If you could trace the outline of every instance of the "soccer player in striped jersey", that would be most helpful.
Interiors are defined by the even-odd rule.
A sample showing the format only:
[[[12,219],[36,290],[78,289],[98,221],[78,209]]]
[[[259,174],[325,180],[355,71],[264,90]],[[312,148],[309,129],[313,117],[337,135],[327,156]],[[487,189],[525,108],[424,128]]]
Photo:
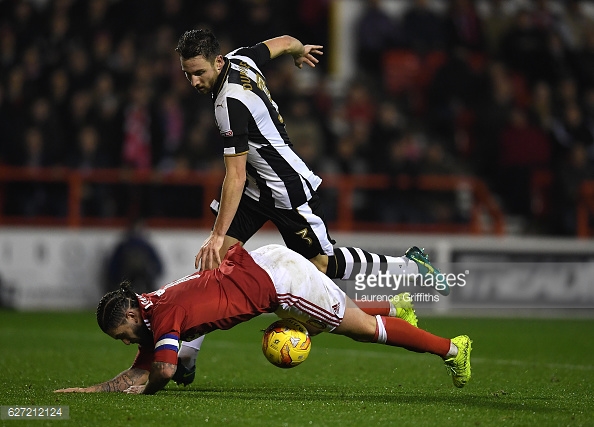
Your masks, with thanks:
[[[215,117],[223,142],[226,172],[219,202],[213,201],[211,206],[217,214],[212,231],[196,255],[195,267],[201,271],[217,268],[229,247],[238,242],[243,245],[269,220],[275,224],[288,247],[304,256],[330,278],[353,279],[360,274],[375,274],[381,273],[438,276],[439,270],[432,265],[423,251],[414,245],[403,256],[397,257],[371,253],[360,248],[336,247],[329,235],[317,189],[322,181],[294,151],[277,104],[273,101],[261,69],[267,62],[282,55],[291,55],[298,69],[305,65],[315,67],[323,47],[319,45],[303,45],[299,40],[287,35],[270,39],[251,47],[238,48],[224,56],[220,53],[219,43],[213,33],[207,30],[190,30],[181,35],[176,48],[180,58],[181,68],[190,84],[201,94],[212,96]],[[397,309],[387,300],[361,308],[371,314],[397,315]],[[445,295],[449,294],[449,286],[438,278],[436,290]],[[191,354],[194,345],[194,359],[200,343],[183,346]]]
[[[249,253],[238,243],[228,251],[219,268],[190,274],[147,294],[135,294],[125,281],[118,290],[107,293],[99,303],[96,314],[99,327],[108,335],[127,344],[139,344],[139,350],[131,367],[110,380],[84,388],[64,388],[56,392],[110,392],[121,391],[134,394],[153,394],[166,386],[177,370],[179,341],[192,339],[218,329],[225,330],[264,313],[276,313],[279,317],[296,319],[306,327],[311,335],[327,332],[343,335],[362,342],[370,342],[405,348],[415,352],[427,352],[440,356],[448,368],[455,386],[460,388],[465,386],[471,375],[470,358],[471,342],[466,334],[449,339],[437,336],[416,327],[399,318],[367,314],[357,307],[337,285],[302,256],[281,245],[267,245]]]

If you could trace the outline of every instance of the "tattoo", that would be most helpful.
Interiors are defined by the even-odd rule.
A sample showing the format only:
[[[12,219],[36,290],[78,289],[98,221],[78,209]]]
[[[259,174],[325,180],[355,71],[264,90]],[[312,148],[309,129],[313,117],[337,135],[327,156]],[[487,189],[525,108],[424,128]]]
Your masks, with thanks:
[[[175,364],[168,363],[162,362],[153,362],[151,371],[149,376],[149,380],[142,394],[153,394],[160,390],[164,388],[174,374],[177,367]]]
[[[103,392],[121,392],[134,385],[138,385],[145,382],[148,377],[148,372],[144,370],[135,368],[130,368],[117,376],[111,380],[96,385],[96,391]]]
[[[172,370],[175,371],[177,367],[177,365],[164,362],[153,362],[152,367],[152,371],[162,373],[168,372]]]

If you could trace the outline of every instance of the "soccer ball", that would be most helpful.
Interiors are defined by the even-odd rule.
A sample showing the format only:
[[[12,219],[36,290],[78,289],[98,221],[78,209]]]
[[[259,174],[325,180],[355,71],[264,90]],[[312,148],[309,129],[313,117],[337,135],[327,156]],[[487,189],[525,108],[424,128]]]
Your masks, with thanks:
[[[311,341],[307,330],[304,325],[295,320],[287,318],[276,321],[269,326],[264,332],[262,343],[262,350],[267,360],[277,367],[284,368],[291,368],[300,364],[308,357],[311,347]]]

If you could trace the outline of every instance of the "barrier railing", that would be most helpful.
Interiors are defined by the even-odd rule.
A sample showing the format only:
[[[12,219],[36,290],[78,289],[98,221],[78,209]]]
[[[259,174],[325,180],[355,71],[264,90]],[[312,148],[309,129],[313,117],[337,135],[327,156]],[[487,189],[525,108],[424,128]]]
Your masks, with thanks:
[[[333,231],[383,231],[488,234],[504,234],[504,217],[498,205],[483,182],[472,176],[437,176],[433,175],[417,176],[413,179],[406,175],[322,175],[324,191],[334,190],[336,194],[336,218],[329,223]],[[147,219],[147,225],[158,227],[174,227],[211,228],[214,219],[209,213],[209,206],[212,199],[218,199],[223,176],[222,172],[207,173],[194,171],[170,173],[151,171],[134,171],[118,169],[101,169],[89,171],[82,171],[63,168],[27,168],[0,166],[0,225],[48,225],[73,227],[90,226],[125,226],[129,219],[122,217],[100,218],[84,216],[80,210],[84,184],[142,185],[155,186],[197,186],[203,189],[201,197],[202,215],[198,218],[180,218],[156,217]],[[356,219],[352,206],[355,193],[364,190],[412,190],[422,192],[454,192],[464,190],[470,197],[469,221],[462,223],[448,223],[416,224],[367,222]],[[34,216],[28,217],[5,214],[5,191],[8,184],[17,182],[60,183],[67,187],[67,214],[63,217]]]

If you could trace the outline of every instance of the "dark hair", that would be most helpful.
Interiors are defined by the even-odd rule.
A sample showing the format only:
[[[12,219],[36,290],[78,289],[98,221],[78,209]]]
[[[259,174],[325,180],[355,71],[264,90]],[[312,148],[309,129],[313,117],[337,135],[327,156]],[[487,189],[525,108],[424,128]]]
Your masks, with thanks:
[[[220,45],[213,33],[209,30],[201,29],[186,31],[180,38],[177,46],[174,50],[184,59],[190,59],[199,56],[203,56],[207,61],[212,62],[220,53]]]
[[[119,289],[108,293],[101,299],[97,308],[96,315],[98,324],[102,331],[106,333],[114,329],[125,322],[125,312],[131,308],[138,308],[139,306],[136,295],[132,289],[130,281],[125,281],[120,284]]]

